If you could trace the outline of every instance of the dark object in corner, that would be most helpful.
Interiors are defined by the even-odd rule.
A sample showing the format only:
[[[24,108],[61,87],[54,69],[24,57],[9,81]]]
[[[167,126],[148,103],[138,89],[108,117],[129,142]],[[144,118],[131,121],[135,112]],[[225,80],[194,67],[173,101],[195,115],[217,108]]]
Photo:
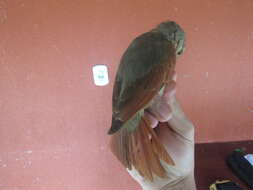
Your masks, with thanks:
[[[231,154],[229,155],[227,159],[227,163],[228,165],[239,178],[249,186],[249,188],[253,190],[253,167],[249,162],[248,160],[244,158],[245,153],[242,151],[236,150]]]
[[[216,181],[214,184],[210,185],[210,190],[244,190],[242,189],[236,184],[235,183],[228,180],[223,180],[225,181]]]

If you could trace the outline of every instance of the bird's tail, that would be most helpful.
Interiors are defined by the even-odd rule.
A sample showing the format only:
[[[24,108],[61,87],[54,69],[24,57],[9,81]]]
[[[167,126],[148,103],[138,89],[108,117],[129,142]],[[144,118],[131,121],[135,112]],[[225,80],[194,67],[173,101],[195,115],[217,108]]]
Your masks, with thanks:
[[[154,178],[154,174],[162,178],[167,176],[165,170],[161,164],[160,160],[164,160],[167,164],[174,165],[173,161],[161,143],[153,129],[150,126],[149,122],[146,118],[142,117],[138,127],[132,131],[125,128],[120,129],[117,133],[113,134],[111,140],[111,149],[114,154],[124,166],[130,170],[134,167],[140,174],[140,175],[152,182]]]

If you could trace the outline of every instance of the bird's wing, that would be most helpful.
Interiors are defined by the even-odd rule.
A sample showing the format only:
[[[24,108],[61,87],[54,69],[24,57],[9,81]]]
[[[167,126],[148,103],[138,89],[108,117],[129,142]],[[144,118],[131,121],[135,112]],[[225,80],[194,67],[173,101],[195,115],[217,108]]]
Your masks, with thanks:
[[[140,110],[146,107],[152,99],[159,91],[163,85],[168,76],[174,68],[175,62],[175,51],[173,45],[168,42],[161,34],[153,33],[149,32],[144,34],[133,41],[128,48],[121,59],[121,63],[119,67],[114,85],[113,94],[113,118],[121,121],[124,123],[128,120]]]

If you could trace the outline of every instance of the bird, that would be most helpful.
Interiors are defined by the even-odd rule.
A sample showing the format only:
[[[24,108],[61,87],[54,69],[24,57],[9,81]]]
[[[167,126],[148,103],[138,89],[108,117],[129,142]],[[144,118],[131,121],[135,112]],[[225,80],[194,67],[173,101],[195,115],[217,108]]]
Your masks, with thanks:
[[[168,153],[152,128],[149,119],[145,117],[144,112],[151,104],[153,99],[157,94],[162,92],[166,84],[170,82],[175,69],[176,61],[177,57],[183,54],[185,47],[185,33],[181,26],[174,21],[166,21],[159,24],[154,28],[136,37],[130,44],[122,56],[118,68],[114,82],[112,97],[112,119],[111,126],[108,132],[111,137],[110,147],[112,152],[125,167],[130,170],[136,169],[142,177],[152,182],[155,176],[162,178],[166,177],[166,172],[161,162],[161,160],[170,165],[175,165],[174,161]]]

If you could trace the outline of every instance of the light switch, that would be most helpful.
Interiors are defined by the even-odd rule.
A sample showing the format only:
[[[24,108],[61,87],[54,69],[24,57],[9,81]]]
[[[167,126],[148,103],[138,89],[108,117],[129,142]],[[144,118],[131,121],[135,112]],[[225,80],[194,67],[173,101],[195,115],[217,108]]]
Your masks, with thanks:
[[[93,76],[95,85],[100,86],[104,86],[108,84],[109,83],[108,70],[106,65],[95,65],[95,67],[94,65],[92,69],[93,71]]]

